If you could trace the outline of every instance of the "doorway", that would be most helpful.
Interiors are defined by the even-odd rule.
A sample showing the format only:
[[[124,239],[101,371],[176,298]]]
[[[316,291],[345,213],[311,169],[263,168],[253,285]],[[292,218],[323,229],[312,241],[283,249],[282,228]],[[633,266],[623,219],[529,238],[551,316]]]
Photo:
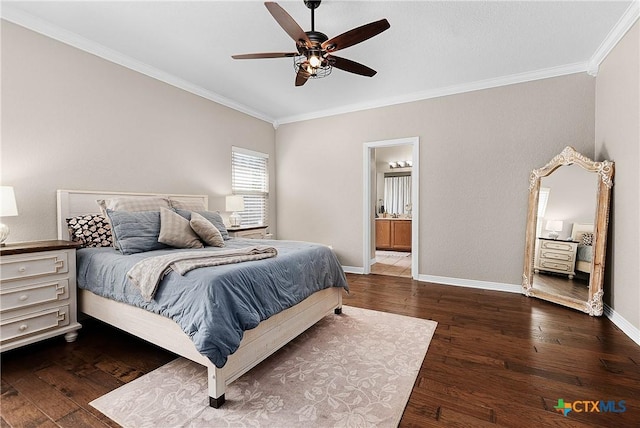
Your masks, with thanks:
[[[405,276],[417,279],[418,275],[419,223],[419,137],[410,137],[398,139],[364,143],[364,185],[363,222],[364,226],[363,259],[363,274],[376,273],[386,275]],[[384,158],[385,163],[395,162],[394,171],[386,175],[392,176],[407,175],[406,171],[410,171],[410,206],[406,208],[404,203],[396,204],[392,211],[386,210],[387,214],[380,213],[380,188],[377,186],[381,172],[376,164],[376,157],[380,160]],[[389,230],[389,240],[383,239],[385,243],[376,247],[376,231]],[[377,153],[381,155],[391,153],[401,153],[396,160],[388,159],[384,156],[376,156]],[[410,161],[410,168],[405,162]],[[397,237],[395,243],[392,237]],[[406,159],[410,153],[410,159]],[[410,243],[406,242],[410,238]]]

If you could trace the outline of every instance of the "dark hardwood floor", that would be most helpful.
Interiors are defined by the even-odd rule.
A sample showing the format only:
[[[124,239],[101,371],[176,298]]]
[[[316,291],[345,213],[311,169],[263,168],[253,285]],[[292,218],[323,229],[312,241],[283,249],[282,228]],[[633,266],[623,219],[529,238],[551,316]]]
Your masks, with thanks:
[[[589,427],[640,427],[640,348],[606,318],[596,318],[546,302],[514,294],[431,284],[398,277],[348,275],[351,291],[343,304],[435,320],[438,325],[401,422],[401,427],[454,426],[477,427],[485,426],[540,427],[554,426]],[[95,321],[86,320],[76,343],[68,344],[60,337],[2,354],[1,427],[101,427],[117,425],[88,405],[90,401],[172,360],[174,355]],[[625,401],[626,412],[570,412],[566,418],[554,410],[559,398],[566,403],[581,401]]]

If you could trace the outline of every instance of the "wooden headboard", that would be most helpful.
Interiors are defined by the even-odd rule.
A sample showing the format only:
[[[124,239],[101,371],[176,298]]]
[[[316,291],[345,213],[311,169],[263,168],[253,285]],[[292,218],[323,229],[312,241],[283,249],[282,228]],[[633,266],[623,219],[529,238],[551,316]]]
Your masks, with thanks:
[[[87,214],[97,214],[101,212],[96,200],[100,199],[112,199],[118,197],[165,197],[184,202],[202,202],[205,208],[208,208],[208,195],[200,195],[168,194],[146,193],[136,193],[104,191],[57,190],[57,219],[58,239],[68,240],[69,236],[66,219],[75,216]]]
[[[574,223],[572,229],[571,237],[573,241],[582,242],[582,235],[585,233],[594,233],[594,224],[588,224]]]

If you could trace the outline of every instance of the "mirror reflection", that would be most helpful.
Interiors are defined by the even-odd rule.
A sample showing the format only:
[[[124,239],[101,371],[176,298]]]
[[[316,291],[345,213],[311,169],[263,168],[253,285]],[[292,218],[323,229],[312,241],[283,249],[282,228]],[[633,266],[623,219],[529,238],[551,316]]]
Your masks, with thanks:
[[[532,287],[552,293],[558,293],[584,301],[588,301],[589,295],[588,291],[593,251],[593,237],[597,200],[598,176],[583,169],[576,165],[561,166],[550,175],[542,178],[539,192],[536,228],[536,249],[534,259],[534,271]]]
[[[529,209],[527,221],[524,270],[523,275],[523,293],[529,296],[536,297],[574,308],[593,315],[602,315],[603,280],[610,194],[613,183],[614,163],[609,161],[595,162],[579,153],[571,147],[567,147],[546,165],[531,172],[529,191]]]

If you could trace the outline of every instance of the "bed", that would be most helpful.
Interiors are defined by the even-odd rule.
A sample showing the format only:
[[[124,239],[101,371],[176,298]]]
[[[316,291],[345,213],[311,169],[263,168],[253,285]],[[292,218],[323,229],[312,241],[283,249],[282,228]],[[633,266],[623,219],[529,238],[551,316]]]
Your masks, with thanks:
[[[287,302],[288,307],[275,313],[261,314],[256,326],[241,333],[237,349],[224,357],[223,365],[217,358],[212,359],[200,352],[201,344],[197,345],[179,324],[182,320],[175,320],[162,315],[164,309],[146,309],[100,295],[99,288],[103,286],[95,275],[88,274],[91,264],[85,261],[93,258],[100,259],[99,253],[114,255],[118,250],[107,248],[87,248],[78,250],[79,270],[78,291],[79,311],[207,367],[208,381],[209,405],[215,409],[224,403],[226,386],[258,364],[301,333],[331,312],[340,313],[343,289],[348,289],[344,274],[339,266],[339,278],[335,272],[327,277],[313,279],[319,289],[305,292],[300,303]],[[208,197],[203,195],[183,195],[57,190],[57,201],[58,235],[60,239],[69,239],[69,231],[66,219],[74,217],[101,213],[96,200],[127,197],[135,198],[150,197],[169,198],[186,206],[201,205],[208,208]],[[315,253],[335,259],[333,252],[328,248],[317,244],[297,243],[290,241],[262,241],[280,245],[279,255],[272,259],[201,269],[192,272],[208,270],[225,273],[225,278],[235,275],[239,278],[246,278],[249,267],[267,269],[274,263],[286,263],[288,257],[303,257],[293,252],[296,247],[311,247]],[[274,278],[297,269],[291,268],[274,268]],[[163,298],[163,288],[167,278],[158,284],[159,306]],[[242,246],[242,242],[236,242],[233,237],[229,242],[229,247]],[[119,256],[129,263],[128,256]],[[169,250],[159,250],[161,254]],[[275,304],[271,311],[277,309]]]
[[[575,270],[589,274],[591,273],[591,268],[593,256],[593,240],[594,224],[573,223],[572,232],[571,236],[572,240],[579,243],[577,250]]]

